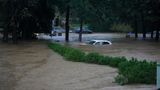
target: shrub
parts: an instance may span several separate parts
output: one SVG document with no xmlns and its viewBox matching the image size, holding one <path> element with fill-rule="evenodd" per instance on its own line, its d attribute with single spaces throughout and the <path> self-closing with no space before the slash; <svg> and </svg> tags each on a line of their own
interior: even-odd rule
<svg viewBox="0 0 160 90">
<path fill-rule="evenodd" d="M 151 84 L 155 84 L 156 82 L 156 63 L 143 61 L 131 60 L 129 61 L 123 62 L 119 64 L 119 69 L 118 67 L 119 71 L 119 75 L 121 75 L 125 77 L 128 81 L 127 83 L 129 84 L 132 83 L 140 83 Z"/>
<path fill-rule="evenodd" d="M 128 60 L 124 57 L 110 57 L 110 60 L 109 65 L 112 67 L 118 67 L 119 63 L 127 61 Z"/>
<path fill-rule="evenodd" d="M 127 84 L 128 83 L 128 79 L 122 75 L 117 75 L 117 77 L 115 77 L 115 82 L 116 82 L 121 85 Z"/>
<path fill-rule="evenodd" d="M 72 48 L 63 46 L 59 44 L 53 43 L 48 45 L 50 46 L 49 47 L 55 51 L 56 52 L 63 56 L 68 60 L 75 61 L 81 61 L 85 55 L 85 53 L 79 50 Z"/>
<path fill-rule="evenodd" d="M 109 65 L 109 63 L 111 59 L 109 56 L 104 56 L 104 57 L 98 60 L 98 64 L 103 65 Z"/>
<path fill-rule="evenodd" d="M 85 53 L 79 50 L 71 49 L 73 50 L 69 50 L 66 54 L 65 52 L 65 55 L 64 55 L 67 60 L 75 61 L 80 62 L 82 62 L 84 57 L 85 57 Z"/>
<path fill-rule="evenodd" d="M 116 24 L 116 23 L 112 25 L 110 29 L 115 32 L 132 32 L 133 31 L 133 27 L 132 29 L 131 25 L 123 23 L 121 24 Z"/>
<path fill-rule="evenodd" d="M 103 57 L 103 56 L 97 53 L 90 53 L 86 55 L 84 59 L 85 62 L 88 63 L 93 63 L 98 64 L 99 60 L 105 57 Z"/>
</svg>

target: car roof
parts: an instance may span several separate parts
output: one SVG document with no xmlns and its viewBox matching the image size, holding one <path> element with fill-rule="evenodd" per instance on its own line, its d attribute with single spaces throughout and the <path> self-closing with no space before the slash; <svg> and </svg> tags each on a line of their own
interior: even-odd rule
<svg viewBox="0 0 160 90">
<path fill-rule="evenodd" d="M 90 41 L 102 42 L 109 42 L 111 41 L 105 40 L 92 40 Z"/>
<path fill-rule="evenodd" d="M 99 42 L 107 42 L 111 45 L 112 44 L 111 41 L 105 40 L 92 40 L 90 41 Z"/>
</svg>

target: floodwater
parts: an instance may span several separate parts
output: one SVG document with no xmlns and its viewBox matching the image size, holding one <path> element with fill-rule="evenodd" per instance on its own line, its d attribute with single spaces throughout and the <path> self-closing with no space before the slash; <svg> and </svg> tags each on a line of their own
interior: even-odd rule
<svg viewBox="0 0 160 90">
<path fill-rule="evenodd" d="M 86 52 L 97 52 L 105 55 L 112 56 L 124 56 L 130 59 L 130 58 L 135 57 L 133 58 L 137 58 L 141 60 L 145 60 L 143 59 L 150 61 L 155 61 L 160 62 L 160 42 L 148 41 L 141 40 L 127 39 L 121 39 L 123 40 L 118 40 L 112 41 L 112 45 L 101 46 L 85 45 L 78 44 L 74 45 L 71 45 L 74 47 L 85 51 Z"/>
<path fill-rule="evenodd" d="M 0 90 L 153 90 L 157 89 L 155 85 L 129 85 L 121 86 L 117 84 L 114 82 L 114 78 L 118 73 L 117 69 L 110 67 L 101 65 L 89 64 L 82 63 L 76 62 L 65 61 L 63 57 L 52 51 L 48 48 L 47 43 L 34 41 L 35 42 L 24 42 L 17 45 L 5 44 L 0 43 Z"/>
<path fill-rule="evenodd" d="M 65 61 L 64 58 L 49 49 L 46 42 L 38 41 L 35 41 L 31 42 L 22 42 L 16 45 L 0 43 L 0 90 L 155 90 L 156 86 L 154 85 L 129 85 L 121 86 L 114 83 L 114 78 L 118 73 L 117 69 L 106 66 L 97 65 L 74 62 Z M 104 47 L 97 46 L 81 45 L 75 40 L 68 44 L 72 46 L 86 51 L 87 52 L 91 52 L 95 51 L 106 55 L 113 54 L 117 53 L 119 55 L 121 54 L 117 52 L 128 51 L 129 52 L 135 49 L 136 49 L 137 52 L 141 51 L 145 52 L 154 50 L 153 51 L 157 50 L 156 53 L 152 53 L 157 56 L 158 56 L 159 47 L 157 43 L 155 42 L 143 42 L 135 40 L 135 42 L 133 39 L 133 43 L 128 43 L 128 39 L 121 40 L 118 38 L 115 39 L 111 39 L 114 41 L 112 41 L 113 45 L 109 46 L 102 46 Z M 85 39 L 92 39 L 92 37 L 91 36 L 100 38 L 104 36 L 108 37 L 108 35 L 106 34 L 87 34 L 83 36 L 87 38 Z M 56 39 L 55 37 L 49 38 L 51 37 L 45 36 L 44 35 L 41 37 L 46 37 L 47 41 L 48 39 L 52 41 Z M 77 34 L 73 34 L 73 39 L 77 39 L 78 35 Z M 59 40 L 63 38 L 63 36 L 58 36 Z M 128 44 L 127 48 L 123 48 L 127 46 Z M 151 53 L 150 55 L 146 55 L 148 56 L 152 55 Z M 123 39 L 123 35 L 121 35 L 122 37 Z M 139 48 L 136 46 L 140 46 Z M 143 46 L 145 45 L 146 47 Z"/>
<path fill-rule="evenodd" d="M 82 43 L 79 43 L 78 40 L 78 34 L 71 33 L 70 36 L 70 41 L 69 45 L 75 48 L 81 49 L 85 51 L 86 52 L 97 52 L 105 55 L 114 56 L 124 56 L 130 59 L 130 58 L 135 57 L 133 58 L 138 58 L 140 60 L 155 61 L 160 62 L 160 41 L 157 42 L 153 40 L 147 39 L 150 37 L 151 36 L 147 34 L 147 38 L 146 40 L 143 40 L 142 38 L 142 34 L 139 34 L 139 38 L 135 40 L 134 37 L 134 35 L 131 36 L 131 38 L 125 38 L 125 35 L 127 34 L 117 33 L 99 33 L 87 34 L 83 34 Z M 90 40 L 94 40 L 92 39 L 97 39 L 108 40 L 112 42 L 112 45 L 102 46 L 84 45 L 83 44 Z M 61 36 L 56 36 L 51 38 L 47 36 L 41 36 L 41 38 L 50 39 L 51 41 L 55 41 L 64 42 L 65 38 L 64 40 L 65 35 L 64 34 Z"/>
<path fill-rule="evenodd" d="M 124 56 L 128 58 L 129 59 L 133 57 L 138 59 L 140 60 L 155 61 L 160 62 L 160 42 L 155 42 L 157 41 L 151 40 L 149 39 L 150 35 L 149 34 L 145 35 L 147 36 L 147 39 L 145 40 L 142 39 L 142 34 L 139 34 L 139 38 L 138 39 L 134 39 L 134 35 L 132 33 L 131 38 L 126 38 L 125 35 L 127 34 L 117 33 L 99 33 L 87 34 L 83 34 L 82 43 L 79 43 L 78 40 L 78 34 L 71 33 L 70 36 L 70 41 L 69 45 L 73 47 L 81 49 L 85 51 L 86 52 L 97 52 L 105 55 L 112 56 Z M 83 44 L 90 40 L 92 40 L 95 39 L 108 40 L 112 42 L 112 45 L 102 46 L 84 45 Z M 64 40 L 65 35 L 64 34 L 61 36 L 56 36 L 51 38 L 43 35 L 41 38 L 50 39 L 51 41 L 55 41 L 64 42 L 65 38 Z"/>
<path fill-rule="evenodd" d="M 25 77 L 26 73 L 27 72 L 32 70 L 33 69 L 37 68 L 41 66 L 47 62 L 46 59 L 48 56 L 49 55 L 48 48 L 45 44 L 37 42 L 32 42 L 28 43 L 24 42 L 20 44 L 16 45 L 10 44 L 5 44 L 0 42 L 0 90 L 14 90 L 15 86 L 17 86 L 17 82 L 22 78 Z M 38 49 L 40 49 L 44 52 L 39 52 L 41 51 Z"/>
<path fill-rule="evenodd" d="M 160 62 L 160 41 L 156 42 L 157 41 L 146 39 L 148 40 L 143 40 L 142 38 L 142 34 L 139 34 L 139 38 L 136 40 L 134 39 L 134 35 L 131 36 L 131 38 L 125 38 L 125 35 L 127 34 L 117 33 L 99 33 L 87 34 L 83 34 L 82 43 L 79 43 L 78 40 L 79 35 L 74 33 L 70 33 L 70 36 L 69 41 L 70 39 L 69 45 L 75 48 L 81 49 L 85 51 L 86 52 L 97 52 L 105 55 L 114 56 L 124 56 L 128 58 L 133 58 L 131 57 L 137 58 L 141 60 L 155 61 Z M 102 46 L 84 45 L 83 44 L 90 40 L 94 40 L 92 39 L 97 39 L 108 40 L 112 42 L 112 45 Z M 50 40 L 52 42 L 58 41 L 59 42 L 65 42 L 65 35 L 63 32 L 62 36 L 56 36 L 50 37 L 49 35 L 41 34 L 37 37 L 40 39 Z M 151 35 L 147 35 L 147 38 L 151 37 L 149 36 Z"/>
</svg>

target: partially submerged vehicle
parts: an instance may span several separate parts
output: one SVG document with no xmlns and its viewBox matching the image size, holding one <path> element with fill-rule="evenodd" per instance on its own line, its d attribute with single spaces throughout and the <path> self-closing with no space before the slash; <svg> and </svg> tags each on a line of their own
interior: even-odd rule
<svg viewBox="0 0 160 90">
<path fill-rule="evenodd" d="M 92 40 L 88 42 L 88 44 L 93 45 L 112 45 L 111 41 L 105 40 Z"/>
</svg>

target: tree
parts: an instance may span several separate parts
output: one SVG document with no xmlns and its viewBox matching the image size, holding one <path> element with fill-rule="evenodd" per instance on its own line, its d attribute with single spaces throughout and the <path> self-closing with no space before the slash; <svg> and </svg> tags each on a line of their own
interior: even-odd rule
<svg viewBox="0 0 160 90">
<path fill-rule="evenodd" d="M 48 4 L 49 0 L 7 0 L 2 2 L 4 10 L 3 9 L 3 14 L 6 15 L 4 23 L 5 30 L 4 31 L 4 41 L 9 41 L 7 40 L 8 36 L 8 33 L 12 33 L 13 42 L 14 40 L 15 42 L 18 38 L 18 37 L 23 39 L 24 40 L 33 39 L 34 35 L 34 33 L 42 33 L 40 32 L 46 33 L 50 33 L 51 25 L 51 21 L 54 16 L 53 8 Z"/>
<path fill-rule="evenodd" d="M 89 2 L 86 0 L 72 0 L 70 4 L 72 5 L 70 5 L 71 7 L 72 16 L 73 16 L 79 19 L 80 26 L 79 39 L 80 43 L 82 40 L 82 31 L 84 22 L 87 21 L 88 15 L 87 16 L 88 12 L 88 8 L 87 5 L 89 5 Z"/>
<path fill-rule="evenodd" d="M 100 30 L 100 29 L 104 29 L 109 31 L 109 28 L 112 24 L 117 23 L 124 23 L 132 25 L 133 28 L 134 26 L 135 35 L 136 39 L 138 36 L 138 32 L 142 32 L 143 33 L 143 37 L 145 40 L 146 36 L 146 32 L 149 31 L 153 31 L 153 30 L 155 27 L 155 23 L 157 23 L 156 26 L 159 27 L 158 25 L 159 19 L 159 10 L 158 10 L 160 5 L 160 1 L 158 0 L 136 0 L 132 1 L 124 0 L 100 0 L 102 1 L 94 0 L 88 0 L 90 3 L 90 11 L 92 11 L 94 18 L 92 17 L 91 16 L 92 20 L 91 24 L 96 28 Z M 104 27 L 102 28 L 97 28 L 99 27 Z M 154 25 L 151 24 L 154 23 Z M 158 21 L 155 21 L 156 20 Z M 158 35 L 157 36 L 158 38 Z"/>
<path fill-rule="evenodd" d="M 66 37 L 65 38 L 66 42 L 69 42 L 69 22 L 70 10 L 70 5 L 67 5 L 66 10 L 66 22 L 65 26 L 66 30 Z M 69 2 L 68 1 L 68 3 L 69 3 Z"/>
</svg>

